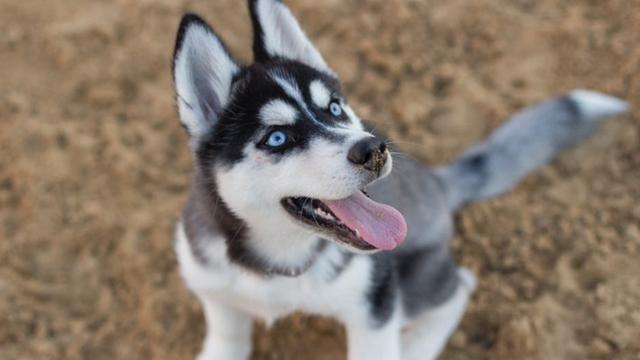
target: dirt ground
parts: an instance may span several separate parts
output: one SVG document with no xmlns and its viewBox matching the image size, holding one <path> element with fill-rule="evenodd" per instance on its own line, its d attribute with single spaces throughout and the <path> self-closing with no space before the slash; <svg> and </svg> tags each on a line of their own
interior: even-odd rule
<svg viewBox="0 0 640 360">
<path fill-rule="evenodd" d="M 249 26 L 244 1 L 214 0 L 0 1 L 0 359 L 188 359 L 197 352 L 205 329 L 199 306 L 180 281 L 172 248 L 172 228 L 188 189 L 191 162 L 184 131 L 178 125 L 169 70 L 175 31 L 183 11 L 197 11 L 209 20 L 241 59 L 250 59 Z M 615 94 L 640 107 L 640 2 L 633 0 L 434 0 L 324 1 L 288 1 L 329 62 L 342 77 L 354 108 L 387 132 L 407 152 L 431 164 L 444 161 L 488 133 L 516 109 L 573 88 L 588 88 Z M 640 119 L 634 111 L 604 125 L 595 137 L 531 176 L 517 189 L 502 198 L 468 207 L 458 216 L 458 235 L 452 243 L 456 260 L 475 270 L 481 280 L 461 326 L 450 342 L 443 359 L 640 359 Z M 267 330 L 257 325 L 254 359 L 337 359 L 345 357 L 344 330 L 330 320 L 296 315 Z"/>
</svg>

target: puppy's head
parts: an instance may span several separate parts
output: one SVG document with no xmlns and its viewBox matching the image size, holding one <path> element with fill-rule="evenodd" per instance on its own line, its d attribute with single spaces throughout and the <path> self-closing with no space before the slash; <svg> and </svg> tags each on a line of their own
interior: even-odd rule
<svg viewBox="0 0 640 360">
<path fill-rule="evenodd" d="M 186 15 L 180 24 L 174 57 L 174 75 L 180 119 L 189 134 L 195 161 L 205 175 L 211 178 L 221 199 L 236 216 L 258 231 L 275 230 L 285 236 L 292 233 L 311 232 L 356 251 L 371 251 L 392 249 L 405 238 L 406 228 L 403 217 L 394 209 L 369 199 L 362 191 L 367 185 L 391 172 L 392 161 L 384 142 L 365 130 L 360 120 L 348 104 L 336 76 L 303 32 L 290 11 L 282 2 L 275 0 L 257 0 L 249 2 L 254 31 L 254 45 L 255 63 L 249 66 L 240 65 L 227 50 L 221 40 L 203 20 L 194 15 Z"/>
</svg>

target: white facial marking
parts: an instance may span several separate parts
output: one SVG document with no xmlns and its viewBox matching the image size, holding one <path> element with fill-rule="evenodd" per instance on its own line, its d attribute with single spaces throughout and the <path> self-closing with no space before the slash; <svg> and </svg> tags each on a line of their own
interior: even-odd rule
<svg viewBox="0 0 640 360">
<path fill-rule="evenodd" d="M 289 125 L 294 124 L 298 115 L 298 111 L 291 105 L 280 99 L 275 99 L 270 101 L 261 108 L 259 116 L 262 121 L 265 125 Z"/>
<path fill-rule="evenodd" d="M 310 85 L 309 88 L 312 100 L 318 108 L 326 109 L 328 106 L 331 99 L 331 93 L 327 88 L 322 81 L 318 80 L 313 80 Z"/>
<path fill-rule="evenodd" d="M 351 121 L 353 125 L 354 130 L 359 131 L 364 131 L 364 127 L 360 119 L 355 113 L 349 105 L 344 104 L 343 107 L 344 112 L 348 115 L 347 116 Z"/>
<path fill-rule="evenodd" d="M 325 126 L 317 120 L 312 112 L 308 108 L 306 103 L 303 98 L 302 94 L 295 80 L 289 78 L 286 74 L 282 74 L 281 72 L 275 72 L 275 71 L 271 73 L 272 79 L 282 88 L 285 93 L 291 97 L 303 111 L 307 117 L 318 124 Z"/>
<path fill-rule="evenodd" d="M 300 90 L 297 84 L 294 79 L 292 79 L 288 76 L 280 71 L 273 71 L 271 74 L 272 79 L 285 91 L 285 93 L 297 102 L 304 105 L 304 101 Z"/>
</svg>

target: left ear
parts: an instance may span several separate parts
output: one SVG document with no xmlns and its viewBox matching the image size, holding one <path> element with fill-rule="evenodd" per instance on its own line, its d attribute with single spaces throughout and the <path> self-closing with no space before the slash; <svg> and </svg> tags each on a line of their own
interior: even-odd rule
<svg viewBox="0 0 640 360">
<path fill-rule="evenodd" d="M 253 25 L 254 35 L 253 49 L 256 62 L 263 62 L 278 57 L 303 63 L 316 69 L 333 75 L 334 73 L 328 66 L 316 48 L 312 44 L 287 6 L 278 0 L 249 0 L 249 8 Z"/>
</svg>

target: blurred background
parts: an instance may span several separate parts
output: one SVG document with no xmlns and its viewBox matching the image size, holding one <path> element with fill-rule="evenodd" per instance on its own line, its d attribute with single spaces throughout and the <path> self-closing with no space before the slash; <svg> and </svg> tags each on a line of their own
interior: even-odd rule
<svg viewBox="0 0 640 360">
<path fill-rule="evenodd" d="M 172 230 L 189 187 L 191 163 L 186 137 L 176 118 L 170 69 L 176 27 L 184 11 L 194 11 L 206 17 L 240 59 L 251 59 L 249 22 L 244 0 L 200 0 L 26 1 L 0 0 L 0 359 L 188 359 L 198 352 L 205 329 L 199 306 L 180 281 L 172 248 Z M 580 87 L 618 95 L 640 108 L 640 2 L 624 0 L 591 1 L 547 0 L 408 0 L 345 1 L 288 0 L 289 4 L 332 67 L 340 74 L 355 110 L 391 135 L 404 151 L 428 163 L 441 163 L 489 133 L 510 114 L 524 106 Z M 636 359 L 640 358 L 640 119 L 635 111 L 604 125 L 595 136 L 534 174 L 508 196 L 468 207 L 458 216 L 458 233 L 452 244 L 456 260 L 479 273 L 479 285 L 459 330 L 453 336 L 443 359 Z M 254 359 L 339 359 L 345 355 L 344 330 L 331 320 L 298 315 L 277 323 L 270 331 L 257 324 Z"/>
</svg>

